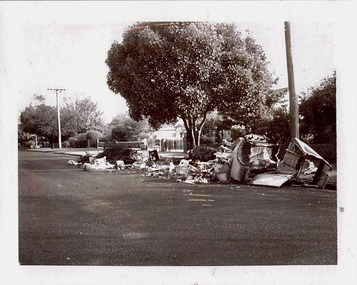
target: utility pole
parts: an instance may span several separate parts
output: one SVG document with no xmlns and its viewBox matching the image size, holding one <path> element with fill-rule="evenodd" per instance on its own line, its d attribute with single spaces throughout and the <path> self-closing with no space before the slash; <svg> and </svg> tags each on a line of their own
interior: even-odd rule
<svg viewBox="0 0 357 285">
<path fill-rule="evenodd" d="M 290 26 L 290 22 L 284 22 L 285 32 L 286 51 L 287 65 L 288 76 L 289 92 L 289 103 L 290 109 L 289 113 L 290 117 L 290 135 L 292 141 L 295 138 L 299 138 L 299 122 L 298 103 L 298 99 L 295 92 L 294 74 L 293 67 L 292 54 L 291 41 Z"/>
<path fill-rule="evenodd" d="M 51 90 L 56 92 L 56 98 L 57 112 L 58 130 L 58 141 L 60 150 L 62 148 L 61 137 L 61 133 L 60 116 L 60 109 L 59 98 L 58 93 L 64 91 L 65 91 L 65 89 L 57 88 L 49 88 L 46 90 Z"/>
</svg>

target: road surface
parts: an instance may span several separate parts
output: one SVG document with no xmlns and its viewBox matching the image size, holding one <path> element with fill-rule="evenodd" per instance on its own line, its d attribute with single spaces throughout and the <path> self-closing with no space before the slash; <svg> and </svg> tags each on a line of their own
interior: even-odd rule
<svg viewBox="0 0 357 285">
<path fill-rule="evenodd" d="M 296 187 L 277 188 L 249 186 L 236 184 L 222 185 L 190 185 L 173 181 L 148 177 L 132 172 L 85 172 L 81 169 L 66 163 L 72 157 L 56 154 L 19 151 L 19 262 L 24 265 L 92 265 L 181 266 L 288 265 L 337 264 L 337 240 L 336 191 Z"/>
</svg>

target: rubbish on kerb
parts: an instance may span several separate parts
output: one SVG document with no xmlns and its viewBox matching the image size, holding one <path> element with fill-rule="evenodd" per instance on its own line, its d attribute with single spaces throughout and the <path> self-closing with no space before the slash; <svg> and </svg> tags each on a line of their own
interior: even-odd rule
<svg viewBox="0 0 357 285">
<path fill-rule="evenodd" d="M 71 161 L 70 159 L 67 163 L 70 165 L 78 165 L 79 163 L 80 162 L 71 159 Z"/>
<path fill-rule="evenodd" d="M 230 166 L 227 164 L 216 164 L 214 168 L 214 170 L 216 174 L 216 176 L 219 182 L 224 183 L 228 183 L 229 181 Z"/>
<path fill-rule="evenodd" d="M 250 176 L 255 174 L 269 171 L 276 170 L 278 161 L 277 155 L 279 150 L 279 146 L 275 144 L 269 143 L 265 137 L 260 135 L 251 134 L 241 138 L 238 138 L 234 144 L 233 157 L 231 165 L 230 177 L 237 181 L 242 182 L 246 182 Z"/>
<path fill-rule="evenodd" d="M 125 164 L 123 160 L 117 160 L 115 163 L 115 165 L 117 169 L 125 169 Z"/>
<path fill-rule="evenodd" d="M 188 183 L 209 183 L 215 181 L 222 183 L 229 183 L 232 179 L 237 182 L 258 185 L 280 187 L 288 182 L 302 185 L 306 185 L 314 187 L 325 188 L 328 182 L 331 165 L 310 147 L 299 139 L 294 139 L 290 144 L 286 152 L 282 161 L 279 161 L 278 154 L 280 149 L 279 145 L 271 143 L 264 136 L 252 134 L 239 138 L 231 145 L 226 142 L 218 148 L 214 154 L 216 158 L 208 161 L 194 161 L 191 159 L 184 159 L 178 160 L 173 158 L 164 160 L 158 160 L 156 153 L 150 153 L 150 151 L 140 151 L 132 152 L 132 157 L 136 160 L 132 163 L 126 165 L 125 160 L 116 160 L 113 165 L 107 161 L 105 156 L 100 158 L 88 154 L 77 162 L 69 159 L 68 164 L 75 165 L 83 165 L 84 171 L 113 171 L 122 170 L 130 168 L 136 171 L 145 172 L 147 176 L 169 179 L 176 179 L 176 181 Z"/>
<path fill-rule="evenodd" d="M 113 169 L 115 168 L 115 164 L 112 164 L 106 161 L 106 157 L 100 158 L 93 158 L 93 156 L 91 160 L 90 158 L 90 163 L 84 163 L 83 167 L 84 171 L 104 171 L 109 169 Z"/>
<path fill-rule="evenodd" d="M 231 164 L 233 157 L 233 153 L 232 149 L 227 147 L 223 145 L 221 145 L 218 149 L 217 153 L 216 151 L 215 153 L 216 159 L 220 162 L 227 164 Z"/>
<path fill-rule="evenodd" d="M 289 145 L 282 162 L 279 163 L 277 171 L 257 175 L 250 180 L 248 184 L 258 185 L 262 185 L 280 187 L 286 182 L 297 183 L 301 185 L 316 186 L 322 189 L 326 187 L 329 179 L 329 172 L 332 168 L 330 164 L 308 145 L 300 140 L 295 138 Z"/>
</svg>

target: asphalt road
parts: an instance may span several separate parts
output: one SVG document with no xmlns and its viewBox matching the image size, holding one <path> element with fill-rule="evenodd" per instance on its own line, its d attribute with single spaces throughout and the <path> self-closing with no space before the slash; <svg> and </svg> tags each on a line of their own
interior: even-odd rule
<svg viewBox="0 0 357 285">
<path fill-rule="evenodd" d="M 81 169 L 67 164 L 69 156 L 54 154 L 19 151 L 19 262 L 24 265 L 90 265 L 183 266 L 286 265 L 317 265 L 337 264 L 337 242 L 336 191 L 294 187 L 279 188 L 259 187 L 235 184 L 223 185 L 189 185 L 168 180 L 152 178 L 129 172 L 85 172 Z"/>
</svg>

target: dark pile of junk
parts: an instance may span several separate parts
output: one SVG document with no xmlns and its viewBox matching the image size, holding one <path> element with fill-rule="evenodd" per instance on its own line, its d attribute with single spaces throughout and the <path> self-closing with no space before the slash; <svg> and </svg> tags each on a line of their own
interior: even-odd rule
<svg viewBox="0 0 357 285">
<path fill-rule="evenodd" d="M 308 145 L 297 138 L 291 141 L 281 161 L 278 156 L 282 149 L 278 144 L 270 143 L 265 136 L 251 134 L 237 139 L 234 143 L 227 142 L 215 149 L 210 147 L 210 155 L 206 155 L 204 161 L 198 160 L 194 149 L 188 157 L 179 159 L 175 158 L 161 158 L 156 151 L 140 150 L 132 150 L 128 159 L 107 159 L 104 155 L 82 157 L 79 161 L 71 160 L 67 163 L 82 167 L 86 171 L 122 171 L 128 169 L 142 172 L 145 175 L 159 178 L 174 179 L 179 182 L 192 184 L 197 183 L 239 183 L 253 185 L 280 187 L 288 184 L 312 187 L 324 189 L 329 181 L 329 172 L 332 168 L 330 164 Z"/>
<path fill-rule="evenodd" d="M 278 160 L 277 155 L 280 150 L 278 145 L 270 144 L 263 140 L 256 139 L 250 140 L 246 138 L 241 141 L 239 146 L 235 148 L 230 174 L 233 179 L 253 185 L 258 185 L 280 187 L 284 184 L 288 183 L 298 185 L 318 187 L 322 189 L 325 188 L 329 180 L 329 172 L 332 168 L 330 164 L 308 145 L 296 138 L 289 144 L 282 161 Z M 243 145 L 248 143 L 248 148 Z"/>
</svg>

